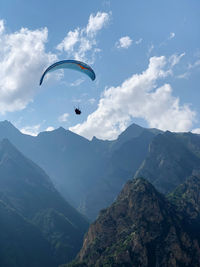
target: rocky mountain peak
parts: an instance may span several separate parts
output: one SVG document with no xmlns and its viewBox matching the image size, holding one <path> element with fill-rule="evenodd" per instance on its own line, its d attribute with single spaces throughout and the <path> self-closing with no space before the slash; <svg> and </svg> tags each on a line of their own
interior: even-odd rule
<svg viewBox="0 0 200 267">
<path fill-rule="evenodd" d="M 141 178 L 127 182 L 117 199 L 108 209 L 102 210 L 97 220 L 91 225 L 87 234 L 84 240 L 83 246 L 78 256 L 74 266 L 152 266 L 199 266 L 200 261 L 199 252 L 199 246 L 197 240 L 190 236 L 183 226 L 181 214 L 176 214 L 174 206 L 148 182 Z"/>
<path fill-rule="evenodd" d="M 23 134 L 10 122 L 6 120 L 2 121 L 0 121 L 0 139 L 10 136 L 13 136 L 11 137 L 21 135 Z"/>
</svg>

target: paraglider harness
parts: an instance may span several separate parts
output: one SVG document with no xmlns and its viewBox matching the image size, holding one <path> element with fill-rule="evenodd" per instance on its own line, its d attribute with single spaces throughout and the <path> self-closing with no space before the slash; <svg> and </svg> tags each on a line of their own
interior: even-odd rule
<svg viewBox="0 0 200 267">
<path fill-rule="evenodd" d="M 80 115 L 81 114 L 81 110 L 79 108 L 75 108 L 74 110 L 76 114 L 76 115 Z"/>
</svg>

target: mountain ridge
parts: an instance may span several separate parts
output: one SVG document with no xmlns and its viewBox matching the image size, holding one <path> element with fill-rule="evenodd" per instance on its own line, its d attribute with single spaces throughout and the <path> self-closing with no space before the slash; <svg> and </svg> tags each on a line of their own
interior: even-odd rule
<svg viewBox="0 0 200 267">
<path fill-rule="evenodd" d="M 17 130 L 17 137 L 11 135 L 2 129 L 4 124 L 11 125 L 8 122 L 0 124 L 0 139 L 7 137 L 25 156 L 29 158 L 42 168 L 48 174 L 57 190 L 61 193 L 68 202 L 92 220 L 96 218 L 100 209 L 104 208 L 112 202 L 120 191 L 122 186 L 134 173 L 147 153 L 148 145 L 155 134 L 149 130 L 141 127 L 134 124 L 127 129 L 124 134 L 125 138 L 121 134 L 119 140 L 111 141 L 105 141 L 94 138 L 90 141 L 85 138 L 67 130 L 62 127 L 50 132 L 43 132 L 34 137 L 30 136 L 24 135 Z M 122 161 L 123 158 L 124 163 L 127 159 L 127 164 L 118 166 L 115 161 Z M 135 146 L 131 152 L 129 145 Z M 134 129 L 138 131 L 133 136 Z M 147 139 L 143 138 L 146 133 Z M 95 209 L 94 201 L 97 204 Z"/>
<path fill-rule="evenodd" d="M 0 142 L 0 200 L 14 211 L 13 218 L 19 218 L 14 215 L 17 214 L 20 216 L 22 225 L 27 225 L 28 224 L 33 225 L 33 232 L 36 227 L 51 250 L 50 254 L 55 262 L 54 266 L 70 260 L 74 257 L 80 248 L 83 236 L 88 227 L 88 223 L 85 217 L 80 214 L 69 204 L 63 198 L 54 187 L 51 181 L 45 172 L 38 166 L 35 163 L 28 159 L 11 144 L 7 139 L 5 139 Z M 8 228 L 8 234 L 11 232 L 12 228 Z M 31 235 L 31 226 L 30 229 L 30 233 L 29 238 Z M 28 223 L 26 224 L 23 220 L 24 220 Z"/>
<path fill-rule="evenodd" d="M 185 181 L 185 179 L 193 173 L 193 171 L 198 170 L 200 165 L 200 137 L 189 133 L 174 133 L 167 131 L 165 133 L 159 134 L 154 138 L 149 146 L 149 149 L 147 155 L 142 164 L 133 177 L 142 177 L 146 178 L 161 192 L 166 194 L 173 191 L 177 186 Z"/>
</svg>

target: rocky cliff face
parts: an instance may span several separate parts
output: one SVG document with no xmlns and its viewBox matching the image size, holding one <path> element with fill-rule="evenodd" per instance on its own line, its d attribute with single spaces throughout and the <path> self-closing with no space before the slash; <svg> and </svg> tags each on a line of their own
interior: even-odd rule
<svg viewBox="0 0 200 267">
<path fill-rule="evenodd" d="M 195 174 L 195 173 L 191 176 L 182 184 L 178 186 L 175 190 L 175 191 L 168 195 L 168 199 L 173 203 L 174 203 L 179 211 L 184 212 L 185 216 L 186 214 L 189 219 L 196 219 L 200 218 L 200 172 Z"/>
<path fill-rule="evenodd" d="M 157 191 L 150 183 L 143 179 L 136 179 L 127 183 L 116 200 L 108 209 L 102 210 L 97 220 L 91 225 L 87 234 L 84 240 L 83 246 L 75 262 L 67 266 L 150 266 L 200 266 L 200 251 L 198 237 L 193 234 L 185 219 L 185 214 L 183 209 L 179 211 L 174 201 L 170 201 Z"/>
</svg>

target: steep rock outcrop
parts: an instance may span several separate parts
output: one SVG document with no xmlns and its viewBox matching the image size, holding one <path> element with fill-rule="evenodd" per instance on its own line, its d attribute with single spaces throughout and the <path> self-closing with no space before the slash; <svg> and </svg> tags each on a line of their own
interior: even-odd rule
<svg viewBox="0 0 200 267">
<path fill-rule="evenodd" d="M 133 266 L 137 267 L 142 266 L 199 266 L 200 262 L 200 252 L 198 239 L 194 237 L 184 223 L 182 213 L 178 213 L 175 207 L 147 181 L 143 179 L 136 179 L 126 184 L 115 202 L 107 209 L 102 211 L 96 221 L 90 226 L 89 230 L 84 239 L 83 246 L 75 262 L 67 266 Z"/>
</svg>

